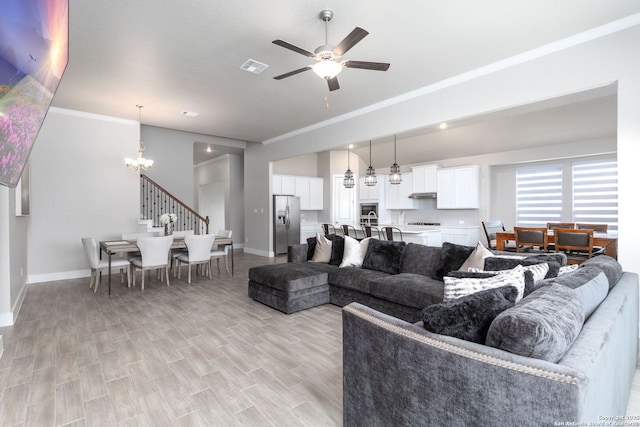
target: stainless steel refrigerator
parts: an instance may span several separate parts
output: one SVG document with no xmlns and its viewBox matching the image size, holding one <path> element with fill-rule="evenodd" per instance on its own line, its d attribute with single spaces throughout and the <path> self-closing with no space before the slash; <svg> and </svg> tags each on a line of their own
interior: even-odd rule
<svg viewBox="0 0 640 427">
<path fill-rule="evenodd" d="M 281 254 L 286 254 L 289 245 L 300 243 L 300 200 L 298 196 L 280 195 L 274 195 L 273 198 L 274 246 L 274 252 L 276 255 Z"/>
</svg>

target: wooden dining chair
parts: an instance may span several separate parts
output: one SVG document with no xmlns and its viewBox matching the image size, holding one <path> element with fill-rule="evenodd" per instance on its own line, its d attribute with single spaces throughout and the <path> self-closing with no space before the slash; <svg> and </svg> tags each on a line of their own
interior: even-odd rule
<svg viewBox="0 0 640 427">
<path fill-rule="evenodd" d="M 571 229 L 575 228 L 575 223 L 571 222 L 547 222 L 547 229 L 549 230 L 553 230 L 558 228 L 567 229 Z"/>
<path fill-rule="evenodd" d="M 596 223 L 576 223 L 575 228 L 580 230 L 589 229 L 593 230 L 595 234 L 596 233 L 607 233 L 608 231 L 608 224 Z"/>
<path fill-rule="evenodd" d="M 514 234 L 516 245 L 516 252 L 526 251 L 529 252 L 547 252 L 548 244 L 548 233 L 546 228 L 530 227 L 514 227 Z M 535 247 L 539 247 L 539 250 L 535 251 Z"/>
<path fill-rule="evenodd" d="M 563 251 L 566 255 L 568 264 L 579 264 L 592 257 L 593 253 L 593 229 L 587 229 L 581 230 L 577 229 L 554 229 L 555 252 Z"/>
</svg>

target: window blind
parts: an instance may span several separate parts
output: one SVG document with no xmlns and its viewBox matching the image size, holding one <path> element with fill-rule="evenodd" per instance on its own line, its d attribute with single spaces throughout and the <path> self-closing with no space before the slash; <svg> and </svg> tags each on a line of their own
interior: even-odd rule
<svg viewBox="0 0 640 427">
<path fill-rule="evenodd" d="M 518 168 L 516 172 L 516 181 L 517 225 L 525 227 L 546 227 L 546 222 L 560 221 L 562 217 L 562 164 L 548 164 L 540 166 Z"/>
<path fill-rule="evenodd" d="M 604 223 L 608 225 L 608 232 L 618 232 L 618 193 L 617 160 L 601 160 L 600 161 L 574 162 L 572 175 L 573 185 L 573 220 L 578 223 Z"/>
</svg>

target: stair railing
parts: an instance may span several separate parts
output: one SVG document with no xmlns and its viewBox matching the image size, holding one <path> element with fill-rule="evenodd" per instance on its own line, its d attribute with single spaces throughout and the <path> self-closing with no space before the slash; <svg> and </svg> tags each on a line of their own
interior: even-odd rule
<svg viewBox="0 0 640 427">
<path fill-rule="evenodd" d="M 209 216 L 204 217 L 188 206 L 157 183 L 145 175 L 141 175 L 140 186 L 140 196 L 141 216 L 143 219 L 152 220 L 154 227 L 162 227 L 160 220 L 160 216 L 165 213 L 176 213 L 177 219 L 173 226 L 173 230 L 194 230 L 195 234 L 209 234 Z"/>
</svg>

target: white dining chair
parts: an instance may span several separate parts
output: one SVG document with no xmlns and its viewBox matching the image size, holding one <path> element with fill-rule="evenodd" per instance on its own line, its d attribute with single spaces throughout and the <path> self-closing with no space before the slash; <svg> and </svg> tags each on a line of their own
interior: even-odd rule
<svg viewBox="0 0 640 427">
<path fill-rule="evenodd" d="M 109 270 L 109 264 L 108 260 L 100 260 L 100 250 L 95 239 L 90 237 L 88 238 L 82 238 L 82 244 L 91 268 L 91 276 L 89 286 L 89 288 L 94 287 L 94 293 L 96 292 L 100 283 L 100 272 Z M 120 273 L 121 283 L 123 283 L 123 274 L 126 270 L 128 287 L 130 284 L 129 265 L 129 261 L 125 259 L 112 259 L 111 264 L 111 268 L 120 268 Z"/>
<path fill-rule="evenodd" d="M 176 259 L 177 263 L 176 266 L 178 277 L 180 279 L 180 268 L 182 263 L 186 263 L 188 266 L 188 283 L 191 283 L 191 265 L 203 265 L 210 280 L 211 277 L 210 264 L 210 254 L 215 235 L 211 234 L 206 234 L 204 235 L 186 235 L 184 238 L 187 249 L 187 253 L 179 254 Z"/>
<path fill-rule="evenodd" d="M 186 254 L 188 249 L 176 249 L 172 251 L 171 255 L 172 261 L 171 259 L 170 271 L 174 270 L 174 266 L 177 262 L 177 257 L 182 254 Z M 175 239 L 181 239 L 188 235 L 194 235 L 195 233 L 193 229 L 188 230 L 179 230 L 172 233 Z M 174 277 L 176 276 L 174 271 Z"/>
<path fill-rule="evenodd" d="M 219 261 L 223 257 L 225 265 L 225 269 L 227 273 L 229 272 L 228 263 L 228 253 L 230 246 L 225 244 L 221 250 L 219 246 L 214 244 L 214 246 L 211 250 L 210 257 L 210 261 L 216 259 L 217 264 L 218 272 L 220 272 L 220 266 Z M 217 234 L 218 237 L 228 238 L 232 238 L 232 230 L 219 230 Z M 211 265 L 209 268 L 211 269 Z"/>
<path fill-rule="evenodd" d="M 133 276 L 133 286 L 135 286 L 136 280 L 136 269 L 142 270 L 141 290 L 144 290 L 144 272 L 148 270 L 164 268 L 167 286 L 169 286 L 169 266 L 170 258 L 169 256 L 170 248 L 173 242 L 173 235 L 159 237 L 141 238 L 137 239 L 137 245 L 142 256 L 133 258 L 130 261 L 131 268 Z"/>
</svg>

